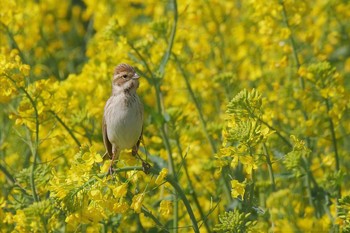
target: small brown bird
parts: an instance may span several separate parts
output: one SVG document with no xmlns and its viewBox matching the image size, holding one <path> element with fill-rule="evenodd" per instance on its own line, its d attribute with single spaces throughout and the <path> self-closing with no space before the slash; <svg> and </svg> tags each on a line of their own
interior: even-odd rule
<svg viewBox="0 0 350 233">
<path fill-rule="evenodd" d="M 133 67 L 127 64 L 119 64 L 115 69 L 112 84 L 112 95 L 107 101 L 104 110 L 103 123 L 102 127 L 104 144 L 108 154 L 112 161 L 109 169 L 112 174 L 112 167 L 114 160 L 119 158 L 121 150 L 126 149 L 132 149 L 132 154 L 137 155 L 142 136 L 143 122 L 143 106 L 136 92 L 139 86 L 139 76 Z"/>
</svg>

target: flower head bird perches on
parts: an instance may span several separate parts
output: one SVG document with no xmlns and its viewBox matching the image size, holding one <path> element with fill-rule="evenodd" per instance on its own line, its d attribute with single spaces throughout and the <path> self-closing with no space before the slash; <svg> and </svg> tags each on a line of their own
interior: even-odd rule
<svg viewBox="0 0 350 233">
<path fill-rule="evenodd" d="M 103 123 L 102 127 L 104 144 L 111 161 L 109 171 L 112 175 L 112 168 L 114 160 L 119 159 L 120 152 L 124 149 L 132 149 L 132 155 L 138 155 L 138 150 L 142 136 L 143 122 L 143 106 L 136 92 L 139 86 L 139 76 L 133 67 L 127 64 L 119 64 L 115 69 L 112 84 L 112 92 L 111 96 L 107 101 L 104 110 Z M 145 162 L 142 160 L 144 165 Z"/>
</svg>

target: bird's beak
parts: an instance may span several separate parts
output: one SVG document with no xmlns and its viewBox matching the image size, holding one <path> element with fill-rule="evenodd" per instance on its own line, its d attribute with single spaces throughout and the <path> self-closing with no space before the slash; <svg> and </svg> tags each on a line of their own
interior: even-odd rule
<svg viewBox="0 0 350 233">
<path fill-rule="evenodd" d="M 132 78 L 133 79 L 139 79 L 140 77 L 136 72 Z"/>
</svg>

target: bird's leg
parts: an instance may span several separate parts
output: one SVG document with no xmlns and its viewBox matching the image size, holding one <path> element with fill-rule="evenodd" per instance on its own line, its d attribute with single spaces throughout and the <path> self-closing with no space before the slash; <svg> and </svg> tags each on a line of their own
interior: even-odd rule
<svg viewBox="0 0 350 233">
<path fill-rule="evenodd" d="M 112 176 L 113 172 L 113 164 L 115 159 L 118 159 L 119 155 L 119 151 L 118 148 L 113 146 L 113 152 L 111 161 L 110 165 L 109 170 L 110 175 Z"/>
<path fill-rule="evenodd" d="M 141 136 L 139 140 L 137 143 L 132 149 L 132 155 L 135 156 L 141 160 L 142 162 L 143 171 L 147 174 L 151 171 L 149 171 L 151 167 L 151 166 L 148 162 L 141 158 L 142 157 L 138 154 L 139 144 L 140 146 Z"/>
<path fill-rule="evenodd" d="M 138 141 L 136 145 L 132 148 L 132 155 L 135 156 L 143 162 L 145 162 L 140 156 L 138 153 L 138 152 L 140 141 Z"/>
<path fill-rule="evenodd" d="M 142 132 L 137 142 L 133 147 L 132 150 L 132 154 L 133 156 L 137 156 L 143 163 L 145 162 L 140 156 L 138 153 L 139 148 L 142 138 Z"/>
<path fill-rule="evenodd" d="M 110 175 L 112 176 L 113 174 L 113 166 L 112 168 L 113 165 L 115 154 L 113 153 L 111 162 L 108 170 Z"/>
<path fill-rule="evenodd" d="M 137 155 L 141 160 L 143 160 L 139 157 L 138 152 L 139 148 L 142 138 L 142 133 L 137 142 L 132 149 L 132 155 L 135 156 Z"/>
</svg>

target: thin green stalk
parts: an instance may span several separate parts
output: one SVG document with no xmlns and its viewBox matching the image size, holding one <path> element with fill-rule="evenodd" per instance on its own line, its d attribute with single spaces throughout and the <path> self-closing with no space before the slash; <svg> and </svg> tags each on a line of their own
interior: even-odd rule
<svg viewBox="0 0 350 233">
<path fill-rule="evenodd" d="M 167 128 L 166 121 L 162 120 L 160 129 L 162 138 L 167 152 L 168 160 L 169 174 L 174 175 L 174 178 L 177 179 L 176 175 L 174 159 L 173 160 L 172 150 L 168 136 L 167 132 Z M 155 86 L 157 103 L 158 114 L 159 114 L 164 117 L 164 111 L 165 113 L 164 107 L 162 103 L 163 98 L 161 92 L 160 87 L 157 83 Z M 174 197 L 174 210 L 173 215 L 174 213 L 174 219 L 173 224 L 174 222 L 173 228 L 174 232 L 177 232 L 178 226 L 178 208 L 177 197 L 177 193 L 175 190 Z"/>
<path fill-rule="evenodd" d="M 194 232 L 199 232 L 199 227 L 198 229 L 197 221 L 195 217 L 189 201 L 188 200 L 186 196 L 174 177 L 173 177 L 169 175 L 166 178 L 167 182 L 171 184 L 178 194 L 178 195 L 182 200 L 185 206 L 190 218 L 192 222 L 192 225 Z"/>
<path fill-rule="evenodd" d="M 317 189 L 318 185 L 310 169 L 309 161 L 305 158 L 303 158 L 304 164 L 304 169 L 307 175 L 306 178 L 308 191 L 311 204 L 313 205 L 316 211 L 315 212 L 316 218 L 317 216 L 317 210 L 315 205 L 312 200 L 312 193 L 310 181 Z M 297 48 L 295 40 L 293 36 L 293 33 L 291 33 L 290 38 L 289 36 L 290 43 L 292 47 L 293 56 L 297 67 L 297 69 L 299 69 L 301 65 L 300 61 L 298 57 Z M 282 14 L 284 23 L 287 28 L 292 32 L 290 25 L 289 25 L 287 13 L 286 8 L 284 2 L 284 0 L 280 0 L 280 4 L 282 8 Z M 302 77 L 299 77 L 300 86 L 302 90 L 305 90 L 305 83 Z M 306 111 L 302 110 L 302 113 L 305 120 L 308 120 L 309 118 Z M 306 141 L 310 148 L 310 140 L 307 136 Z"/>
<path fill-rule="evenodd" d="M 163 116 L 165 111 L 162 103 L 163 97 L 160 88 L 160 78 L 156 78 L 153 73 L 148 64 L 146 60 L 138 50 L 134 47 L 132 43 L 128 43 L 129 45 L 133 50 L 139 57 L 141 59 L 147 70 L 147 71 L 150 75 L 149 79 L 155 90 L 156 94 L 157 111 L 159 115 Z M 175 174 L 174 167 L 174 162 L 172 156 L 172 151 L 169 140 L 167 135 L 166 122 L 162 121 L 160 130 L 164 145 L 168 154 L 168 161 L 169 171 L 171 174 Z M 142 75 L 148 77 L 146 76 L 148 75 L 144 74 Z"/>
<path fill-rule="evenodd" d="M 48 224 L 47 225 L 47 220 L 44 216 L 40 215 L 40 220 L 42 221 L 43 227 L 43 232 L 46 233 L 48 232 L 47 226 Z"/>
<path fill-rule="evenodd" d="M 4 166 L 0 164 L 0 169 L 4 174 L 8 181 L 11 185 L 15 185 L 16 181 L 15 179 L 8 170 Z"/>
<path fill-rule="evenodd" d="M 162 93 L 160 89 L 160 80 L 162 80 L 164 76 L 166 66 L 169 60 L 174 43 L 177 26 L 178 17 L 177 2 L 176 0 L 173 0 L 173 23 L 171 31 L 167 49 L 162 59 L 157 73 L 158 77 L 158 82 L 155 82 L 155 88 L 157 95 L 157 101 L 158 113 L 164 116 L 165 112 L 163 103 L 163 97 Z M 177 179 L 175 170 L 175 166 L 172 154 L 170 143 L 167 134 L 167 130 L 166 121 L 162 120 L 161 132 L 164 143 L 168 153 L 169 172 L 174 176 L 175 180 Z M 175 192 L 174 199 L 174 220 L 173 222 L 174 232 L 177 232 L 178 228 L 178 213 L 177 192 Z"/>
<path fill-rule="evenodd" d="M 29 100 L 32 106 L 33 106 L 35 117 L 35 138 L 34 147 L 30 148 L 33 156 L 33 163 L 31 169 L 30 180 L 33 199 L 37 202 L 39 199 L 36 190 L 34 178 L 34 174 L 38 157 L 39 134 L 39 116 L 35 102 L 29 94 L 25 89 L 24 87 L 21 87 L 17 85 L 17 84 L 10 76 L 6 75 L 7 78 L 12 81 L 18 90 L 22 91 Z M 1 23 L 1 24 L 5 29 L 6 30 L 10 40 L 13 45 L 18 51 L 21 58 L 24 62 L 24 63 L 28 63 L 28 62 L 25 57 L 24 54 L 19 47 L 12 33 L 8 27 L 5 24 Z"/>
<path fill-rule="evenodd" d="M 283 140 L 288 146 L 292 148 L 293 146 L 289 141 L 288 139 L 283 136 L 280 132 L 261 118 L 255 115 L 251 109 L 247 107 L 248 108 L 246 108 L 249 113 L 252 117 L 256 119 L 260 122 L 266 126 L 271 130 L 275 132 L 279 138 Z"/>
<path fill-rule="evenodd" d="M 39 201 L 38 195 L 37 194 L 35 185 L 34 174 L 38 157 L 39 134 L 39 116 L 37 108 L 34 100 L 33 99 L 25 89 L 24 87 L 18 86 L 16 82 L 9 76 L 5 75 L 8 79 L 12 81 L 18 90 L 22 91 L 29 100 L 32 106 L 33 106 L 35 117 L 35 137 L 34 146 L 31 147 L 31 149 L 33 157 L 33 163 L 31 168 L 30 179 L 32 194 L 33 198 L 35 202 Z"/>
<path fill-rule="evenodd" d="M 182 156 L 182 150 L 177 136 L 176 141 L 176 143 L 179 149 L 179 153 L 181 157 L 185 173 L 187 179 L 190 192 L 198 210 L 203 221 L 205 227 L 207 231 L 208 232 L 210 233 L 211 231 L 207 221 L 207 217 L 205 216 L 202 208 L 198 200 L 197 194 L 195 190 L 191 179 L 188 172 L 186 159 Z"/>
<path fill-rule="evenodd" d="M 159 115 L 163 116 L 165 111 L 162 103 L 163 97 L 160 89 L 159 78 L 156 78 L 153 73 L 148 64 L 142 55 L 133 45 L 133 44 L 129 43 L 129 45 L 136 53 L 142 61 L 146 68 L 149 74 L 151 75 L 149 79 L 155 90 L 156 94 L 157 111 Z M 166 124 L 163 120 L 160 128 L 161 134 L 166 150 L 168 153 L 168 161 L 169 171 L 171 174 L 175 174 L 174 167 L 175 167 L 174 162 L 172 156 L 172 151 L 169 140 L 167 134 Z"/>
<path fill-rule="evenodd" d="M 304 170 L 306 174 L 305 178 L 307 191 L 309 200 L 309 204 L 314 207 L 315 213 L 315 217 L 320 217 L 318 211 L 317 207 L 314 201 L 312 200 L 314 199 L 313 194 L 313 189 L 316 190 L 318 190 L 318 185 L 312 173 L 309 168 L 310 166 L 308 160 L 304 157 L 302 157 L 301 162 L 302 162 L 301 165 Z M 312 186 L 313 184 L 313 188 Z"/>
<path fill-rule="evenodd" d="M 19 54 L 21 58 L 24 62 L 24 63 L 29 64 L 25 57 L 23 52 L 22 51 L 19 47 L 15 39 L 13 34 L 7 25 L 2 22 L 0 22 L 0 23 L 5 29 L 9 38 L 11 46 L 17 50 L 18 50 Z"/>
<path fill-rule="evenodd" d="M 217 153 L 217 149 L 215 143 L 213 139 L 210 135 L 207 129 L 207 125 L 205 119 L 204 120 L 204 115 L 200 107 L 200 105 L 194 93 L 190 83 L 188 75 L 183 68 L 180 63 L 175 54 L 173 54 L 174 59 L 185 81 L 186 87 L 190 94 L 191 98 L 195 105 L 196 109 L 198 113 L 199 119 L 201 123 L 202 128 L 207 139 L 211 147 L 212 153 L 215 154 Z M 225 191 L 229 200 L 231 198 L 230 191 L 230 186 L 229 184 L 224 177 L 223 175 L 221 179 L 224 185 Z M 226 170 L 223 170 L 223 174 L 227 174 Z"/>
<path fill-rule="evenodd" d="M 190 83 L 189 80 L 188 74 L 185 71 L 181 65 L 175 54 L 173 54 L 175 61 L 185 81 L 186 87 L 196 108 L 202 128 L 209 143 L 213 154 L 216 154 L 217 151 L 215 143 L 213 139 L 208 132 L 207 128 L 207 124 L 204 118 L 204 116 L 199 103 L 194 93 Z"/>
<path fill-rule="evenodd" d="M 155 85 L 155 82 L 156 78 L 153 73 L 145 58 L 143 56 L 130 41 L 127 41 L 127 42 L 130 47 L 137 55 L 141 60 L 143 64 L 146 68 L 147 72 L 148 72 L 150 76 L 149 78 L 146 74 L 142 73 L 142 77 L 143 76 L 147 78 L 147 81 L 151 82 L 151 84 Z M 139 70 L 138 72 L 140 72 Z"/>
<path fill-rule="evenodd" d="M 69 134 L 75 142 L 79 148 L 81 145 L 81 144 L 77 138 L 75 136 L 72 131 L 63 121 L 54 111 L 50 110 L 50 112 L 58 121 L 65 129 Z"/>
<path fill-rule="evenodd" d="M 205 2 L 207 5 L 207 9 L 208 9 L 213 22 L 214 22 L 215 25 L 217 30 L 216 29 L 216 34 L 217 34 L 220 40 L 220 42 L 218 45 L 218 46 L 220 50 L 220 57 L 224 68 L 224 70 L 227 62 L 226 55 L 226 51 L 227 49 L 225 45 L 225 41 L 224 36 L 220 29 L 221 25 L 222 27 L 222 22 L 220 22 L 218 21 L 216 16 L 215 15 L 215 7 L 211 6 L 210 1 L 206 0 Z M 208 33 L 210 33 L 209 30 Z M 205 24 L 204 26 L 206 26 Z"/>
<path fill-rule="evenodd" d="M 280 4 L 282 8 L 282 12 L 283 20 L 285 25 L 291 32 L 290 36 L 289 37 L 290 43 L 292 47 L 293 56 L 296 64 L 297 69 L 298 71 L 301 65 L 299 58 L 298 59 L 297 46 L 295 40 L 293 36 L 292 30 L 289 23 L 286 8 L 284 2 L 284 0 L 280 0 Z M 305 90 L 305 83 L 303 78 L 301 77 L 299 77 L 299 82 L 302 90 Z M 309 118 L 307 114 L 303 109 L 302 112 L 302 113 L 305 120 L 308 120 Z M 310 145 L 310 140 L 308 137 L 307 140 L 308 145 Z"/>
<path fill-rule="evenodd" d="M 143 206 L 142 205 L 141 211 L 145 216 L 151 218 L 158 226 L 159 227 L 164 231 L 167 232 L 169 232 L 169 230 L 167 230 L 163 224 L 149 211 Z"/>
<path fill-rule="evenodd" d="M 340 170 L 340 166 L 338 150 L 337 143 L 336 135 L 333 121 L 331 117 L 329 116 L 328 115 L 329 126 L 331 133 L 333 147 L 335 158 L 335 168 L 338 173 Z M 337 185 L 337 201 L 338 203 L 338 199 L 341 198 L 341 186 L 339 185 Z M 330 109 L 330 105 L 328 97 L 327 99 L 326 97 L 325 102 L 327 110 L 327 113 L 329 113 Z"/>
<path fill-rule="evenodd" d="M 167 49 L 164 55 L 160 64 L 158 72 L 159 72 L 159 77 L 162 78 L 163 78 L 165 70 L 165 68 L 170 57 L 172 49 L 174 42 L 177 26 L 178 17 L 177 2 L 178 1 L 174 0 L 172 1 L 173 5 L 173 25 L 172 27 Z"/>
<path fill-rule="evenodd" d="M 251 208 L 253 205 L 254 192 L 255 186 L 255 176 L 254 169 L 252 169 L 251 174 L 251 181 L 252 181 L 250 186 L 249 197 L 248 204 L 250 205 L 247 207 Z M 253 157 L 253 148 L 249 145 L 248 144 L 249 152 L 250 156 Z"/>
<path fill-rule="evenodd" d="M 108 225 L 107 224 L 109 223 L 103 222 L 102 225 L 102 230 L 101 228 L 102 233 L 107 233 L 108 231 Z"/>
<path fill-rule="evenodd" d="M 289 29 L 291 33 L 289 37 L 290 43 L 292 47 L 293 56 L 294 58 L 297 69 L 298 70 L 300 69 L 301 65 L 300 61 L 298 57 L 297 46 L 295 40 L 293 36 L 292 30 L 289 23 L 286 8 L 284 2 L 284 0 L 280 0 L 280 4 L 282 8 L 282 13 L 283 19 L 285 26 Z M 299 84 L 302 90 L 305 90 L 305 84 L 304 80 L 300 75 L 299 78 Z M 309 118 L 307 112 L 303 110 L 301 110 L 302 113 L 305 121 L 309 120 Z M 311 143 L 309 137 L 306 138 L 307 146 L 308 144 L 311 149 Z M 300 103 L 300 100 L 296 102 Z"/>
<path fill-rule="evenodd" d="M 339 171 L 340 169 L 339 156 L 338 152 L 336 136 L 335 132 L 334 125 L 333 121 L 331 117 L 328 117 L 330 129 L 331 130 L 332 142 L 335 155 L 335 159 L 336 163 L 335 165 L 336 171 Z M 325 100 L 326 105 L 327 109 L 328 114 L 330 110 L 330 104 L 328 99 L 325 99 Z"/>
<path fill-rule="evenodd" d="M 173 24 L 170 35 L 167 48 L 159 66 L 157 74 L 157 78 L 153 73 L 146 61 L 136 48 L 129 42 L 129 45 L 136 53 L 140 58 L 146 67 L 147 71 L 152 75 L 150 80 L 155 90 L 156 94 L 157 111 L 160 116 L 164 116 L 165 112 L 163 101 L 163 96 L 160 87 L 161 82 L 164 77 L 165 72 L 165 68 L 169 60 L 174 43 L 177 25 L 178 17 L 177 5 L 177 1 L 173 0 Z M 166 123 L 163 118 L 161 125 L 160 130 L 163 141 L 165 147 L 167 152 L 168 160 L 169 173 L 173 175 L 176 180 L 175 164 L 173 159 L 171 147 L 167 132 L 167 127 Z M 177 195 L 175 191 L 174 202 L 174 223 L 173 227 L 175 232 L 177 232 L 178 226 L 178 212 Z"/>
<path fill-rule="evenodd" d="M 6 178 L 10 185 L 15 187 L 19 188 L 19 189 L 24 195 L 29 196 L 30 196 L 24 188 L 20 186 L 21 185 L 17 183 L 16 180 L 6 168 L 6 167 L 0 164 L 0 172 L 1 170 L 4 174 Z"/>
<path fill-rule="evenodd" d="M 292 47 L 293 56 L 297 67 L 299 69 L 301 64 L 299 59 L 298 56 L 296 43 L 292 33 L 291 33 L 289 37 L 290 43 Z M 291 28 L 289 23 L 287 14 L 286 9 L 284 2 L 284 0 L 280 0 L 280 4 L 282 8 L 282 14 L 284 23 L 287 28 L 291 31 Z M 305 85 L 304 81 L 300 76 L 299 78 L 300 84 L 302 89 L 305 89 Z"/>
<path fill-rule="evenodd" d="M 274 175 L 273 171 L 272 164 L 269 153 L 268 152 L 267 147 L 265 143 L 263 143 L 263 147 L 266 158 L 267 168 L 268 166 L 269 176 L 270 178 L 272 191 L 274 192 L 276 188 Z"/>
</svg>

